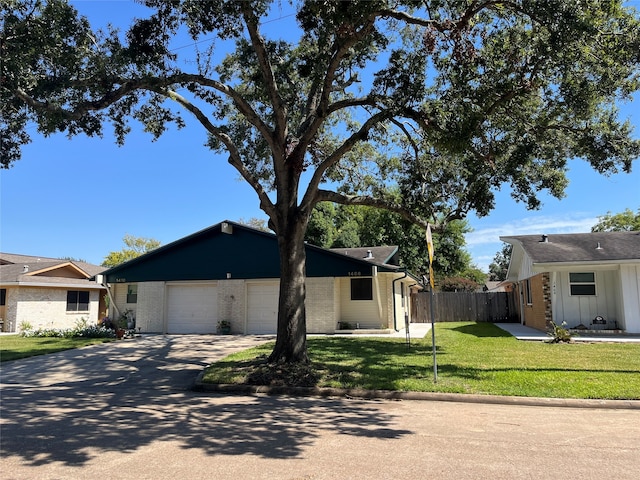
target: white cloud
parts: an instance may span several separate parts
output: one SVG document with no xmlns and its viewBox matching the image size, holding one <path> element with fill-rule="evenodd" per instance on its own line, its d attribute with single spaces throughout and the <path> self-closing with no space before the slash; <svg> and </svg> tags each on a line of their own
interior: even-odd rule
<svg viewBox="0 0 640 480">
<path fill-rule="evenodd" d="M 522 219 L 509 221 L 504 223 L 478 229 L 466 235 L 466 241 L 468 246 L 487 244 L 500 243 L 499 236 L 524 235 L 558 233 L 568 233 L 589 232 L 592 226 L 597 223 L 598 218 L 596 217 L 572 213 L 567 215 L 539 216 L 530 216 Z"/>
<path fill-rule="evenodd" d="M 493 260 L 496 254 L 502 247 L 502 243 L 498 237 L 503 236 L 543 234 L 589 232 L 592 226 L 599 220 L 591 214 L 574 212 L 569 214 L 545 215 L 528 215 L 520 219 L 506 221 L 501 223 L 489 223 L 487 218 L 474 223 L 488 226 L 477 228 L 465 236 L 468 250 L 472 257 L 474 264 L 483 271 L 488 271 L 488 266 Z"/>
</svg>

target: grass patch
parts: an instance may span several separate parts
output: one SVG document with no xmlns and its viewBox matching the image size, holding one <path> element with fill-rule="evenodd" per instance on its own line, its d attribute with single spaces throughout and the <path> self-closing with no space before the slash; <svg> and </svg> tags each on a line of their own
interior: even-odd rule
<svg viewBox="0 0 640 480">
<path fill-rule="evenodd" d="M 311 365 L 293 370 L 266 364 L 266 359 L 274 344 L 269 344 L 232 355 L 205 370 L 204 381 L 208 383 L 232 383 L 374 389 L 389 390 L 570 398 L 611 399 L 640 399 L 640 344 L 594 343 L 553 344 L 541 342 L 521 342 L 491 323 L 443 323 L 436 326 L 438 382 L 433 383 L 431 336 L 413 341 L 408 350 L 403 339 L 326 337 L 308 338 L 308 346 Z"/>
<path fill-rule="evenodd" d="M 108 342 L 114 340 L 107 338 L 69 338 L 47 337 L 24 337 L 17 335 L 4 335 L 0 337 L 0 361 L 6 361 L 52 353 L 59 351 L 77 348 L 94 344 Z"/>
</svg>

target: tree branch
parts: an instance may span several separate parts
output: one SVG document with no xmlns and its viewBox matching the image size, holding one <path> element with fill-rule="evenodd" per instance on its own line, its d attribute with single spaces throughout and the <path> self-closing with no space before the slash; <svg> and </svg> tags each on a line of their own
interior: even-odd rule
<svg viewBox="0 0 640 480">
<path fill-rule="evenodd" d="M 284 140 L 287 135 L 287 108 L 279 93 L 277 84 L 264 40 L 258 30 L 258 22 L 252 10 L 252 6 L 251 2 L 242 2 L 242 11 L 252 44 L 256 53 L 265 84 L 272 104 L 275 118 L 276 132 L 278 132 L 280 148 L 284 150 Z"/>
<path fill-rule="evenodd" d="M 217 127 L 213 125 L 205 114 L 188 100 L 174 91 L 166 89 L 164 90 L 158 89 L 153 91 L 173 100 L 191 112 L 210 134 L 214 136 L 224 144 L 230 155 L 228 161 L 252 187 L 256 192 L 259 198 L 262 209 L 270 216 L 275 211 L 274 206 L 257 178 L 246 168 L 238 151 L 231 138 Z"/>
<path fill-rule="evenodd" d="M 341 144 L 330 156 L 317 166 L 309 183 L 301 204 L 301 209 L 312 209 L 317 201 L 315 192 L 319 191 L 318 188 L 326 171 L 330 168 L 338 163 L 344 155 L 350 151 L 357 143 L 366 139 L 370 130 L 375 126 L 388 118 L 388 112 L 384 111 L 374 115 L 367 120 L 358 131 L 354 133 Z"/>
<path fill-rule="evenodd" d="M 392 203 L 381 199 L 367 196 L 350 196 L 327 190 L 319 190 L 316 197 L 318 202 L 325 201 L 346 205 L 363 206 L 368 206 L 387 210 L 398 214 L 409 221 L 425 228 L 431 222 L 414 214 L 404 207 L 396 203 Z"/>
</svg>

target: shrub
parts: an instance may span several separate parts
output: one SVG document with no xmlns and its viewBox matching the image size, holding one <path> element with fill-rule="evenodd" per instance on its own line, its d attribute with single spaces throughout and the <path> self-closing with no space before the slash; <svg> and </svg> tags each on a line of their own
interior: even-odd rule
<svg viewBox="0 0 640 480">
<path fill-rule="evenodd" d="M 472 280 L 466 278 L 460 277 L 448 277 L 443 279 L 440 283 L 440 287 L 443 292 L 460 292 L 467 291 L 471 292 L 475 291 L 478 287 L 478 283 Z"/>
<path fill-rule="evenodd" d="M 549 341 L 549 343 L 563 343 L 563 342 L 567 343 L 571 342 L 572 335 L 566 327 L 566 322 L 563 322 L 562 325 L 558 325 L 554 322 L 551 322 L 552 331 L 548 333 L 552 338 Z"/>
<path fill-rule="evenodd" d="M 112 330 L 103 326 L 95 325 L 87 325 L 86 320 L 77 322 L 75 328 L 63 329 L 50 328 L 26 329 L 19 334 L 24 337 L 58 338 L 75 338 L 79 337 L 86 338 L 115 338 L 115 332 Z"/>
</svg>

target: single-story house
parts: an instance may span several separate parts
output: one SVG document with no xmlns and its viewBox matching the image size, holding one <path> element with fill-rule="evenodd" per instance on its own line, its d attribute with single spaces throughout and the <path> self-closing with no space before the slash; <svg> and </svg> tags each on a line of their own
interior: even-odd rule
<svg viewBox="0 0 640 480">
<path fill-rule="evenodd" d="M 232 333 L 245 334 L 276 334 L 280 275 L 277 239 L 274 234 L 229 221 L 224 221 L 103 272 L 96 280 L 107 287 L 111 300 L 111 315 L 116 317 L 128 310 L 132 311 L 138 328 L 143 332 L 174 333 L 216 333 L 218 320 L 230 321 Z M 402 329 L 410 313 L 410 287 L 419 281 L 398 266 L 398 247 L 329 250 L 306 245 L 306 309 L 308 333 L 334 333 L 338 328 L 367 329 Z"/>
<path fill-rule="evenodd" d="M 503 236 L 499 238 L 513 246 L 507 280 L 514 282 L 518 294 L 521 323 L 545 331 L 552 321 L 559 325 L 565 323 L 568 328 L 607 330 L 620 330 L 630 333 L 640 333 L 640 232 L 595 232 L 591 233 L 546 235 Z"/>
<path fill-rule="evenodd" d="M 78 321 L 85 320 L 94 325 L 106 310 L 103 296 L 106 292 L 105 288 L 90 279 L 105 268 L 83 262 L 32 256 L 0 253 L 0 312 L 1 330 L 7 332 L 19 332 L 21 324 L 29 324 L 34 328 L 72 328 Z"/>
</svg>

